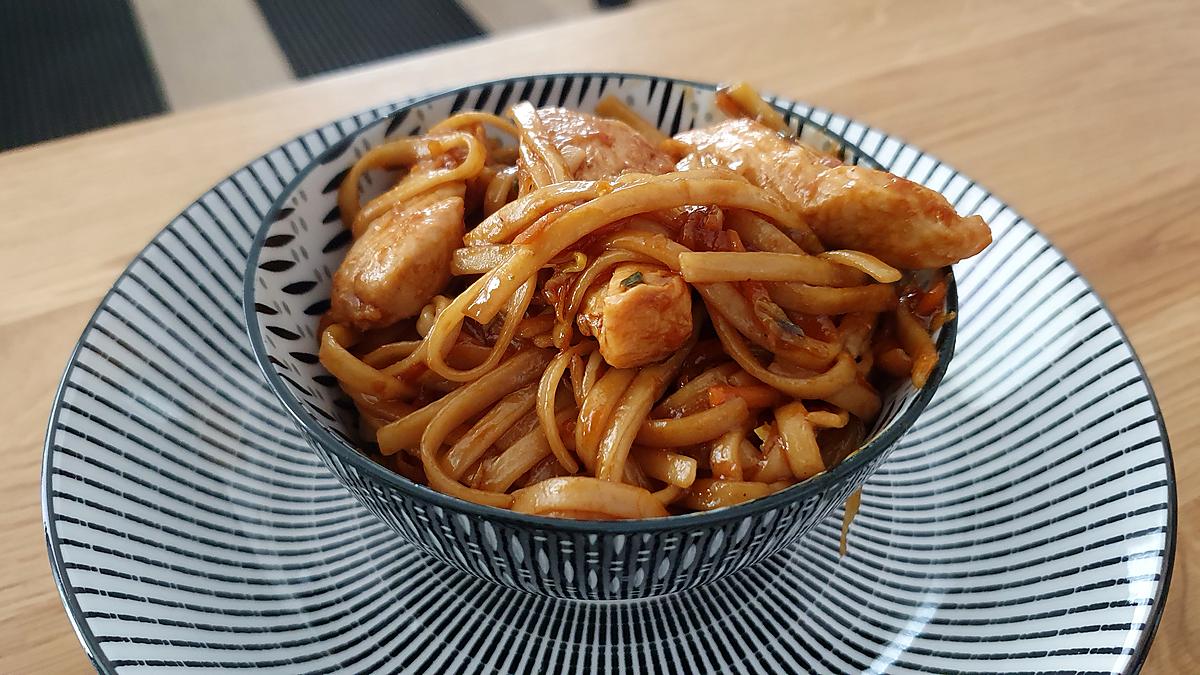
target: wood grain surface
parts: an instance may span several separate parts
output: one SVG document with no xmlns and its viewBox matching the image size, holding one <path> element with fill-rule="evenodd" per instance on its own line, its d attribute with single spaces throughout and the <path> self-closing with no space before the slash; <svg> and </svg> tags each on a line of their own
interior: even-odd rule
<svg viewBox="0 0 1200 675">
<path fill-rule="evenodd" d="M 99 299 L 127 263 L 170 218 L 229 171 L 300 132 L 338 116 L 413 94 L 503 75 L 575 69 L 628 70 L 708 80 L 747 79 L 767 91 L 815 103 L 899 135 L 978 179 L 1049 235 L 1096 288 L 1127 331 L 1149 374 L 1163 409 L 1174 449 L 1180 528 L 1170 599 L 1144 673 L 1200 673 L 1200 613 L 1187 609 L 1200 603 L 1200 541 L 1194 538 L 1200 514 L 1200 389 L 1195 384 L 1200 353 L 1200 161 L 1200 3 L 1099 0 L 1005 2 L 863 1 L 824 3 L 661 0 L 571 23 L 484 40 L 333 75 L 229 103 L 139 122 L 0 155 L 0 375 L 0 533 L 0 672 L 84 672 L 90 667 L 62 608 L 49 569 L 42 530 L 39 484 L 43 437 L 51 399 L 69 352 Z"/>
</svg>

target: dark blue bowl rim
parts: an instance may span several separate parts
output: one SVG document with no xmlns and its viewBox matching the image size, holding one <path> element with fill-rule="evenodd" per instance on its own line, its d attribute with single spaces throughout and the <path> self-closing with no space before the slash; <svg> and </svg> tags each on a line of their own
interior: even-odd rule
<svg viewBox="0 0 1200 675">
<path fill-rule="evenodd" d="M 878 435 L 835 468 L 771 495 L 723 509 L 648 519 L 610 521 L 561 519 L 525 514 L 466 501 L 406 479 L 374 461 L 326 429 L 291 392 L 269 360 L 255 306 L 258 262 L 268 230 L 295 190 L 313 170 L 344 151 L 358 136 L 404 111 L 440 99 L 488 85 L 502 85 L 537 78 L 574 77 L 610 77 L 664 81 L 713 91 L 717 84 L 641 74 L 568 72 L 524 75 L 474 83 L 406 101 L 389 114 L 345 136 L 312 160 L 283 190 L 265 214 L 246 261 L 243 304 L 248 334 L 256 361 L 273 392 L 310 440 L 370 477 L 409 496 L 449 510 L 527 528 L 607 535 L 644 533 L 697 528 L 733 521 L 796 501 L 837 484 L 898 442 L 931 401 L 953 355 L 958 318 L 944 324 L 937 345 L 939 361 L 924 387 L 906 409 Z M 824 125 L 806 121 L 878 167 L 874 159 Z M 957 290 L 951 268 L 946 267 L 948 287 L 946 310 L 957 312 Z"/>
</svg>

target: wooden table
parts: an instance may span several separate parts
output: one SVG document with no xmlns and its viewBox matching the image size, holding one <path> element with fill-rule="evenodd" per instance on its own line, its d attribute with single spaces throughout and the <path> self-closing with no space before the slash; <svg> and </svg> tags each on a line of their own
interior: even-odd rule
<svg viewBox="0 0 1200 675">
<path fill-rule="evenodd" d="M 1196 198 L 1200 193 L 1200 124 L 1200 5 L 1129 0 L 988 2 L 756 2 L 754 10 L 716 0 L 663 0 L 573 23 L 487 40 L 308 81 L 293 87 L 203 109 L 139 122 L 0 155 L 0 266 L 6 279 L 0 299 L 0 402 L 0 533 L 0 672 L 79 672 L 89 667 L 60 603 L 47 563 L 38 492 L 44 428 L 53 392 L 71 347 L 102 294 L 138 250 L 184 205 L 244 161 L 328 119 L 404 96 L 477 80 L 532 71 L 591 69 L 640 71 L 709 80 L 747 78 L 763 89 L 813 102 L 898 134 L 982 181 L 1047 233 L 1109 302 L 1145 364 L 1163 408 L 1175 453 L 1180 533 L 1170 600 L 1144 673 L 1200 672 L 1200 546 L 1194 536 L 1200 514 L 1200 393 L 1195 363 L 1200 351 L 1200 231 Z"/>
</svg>

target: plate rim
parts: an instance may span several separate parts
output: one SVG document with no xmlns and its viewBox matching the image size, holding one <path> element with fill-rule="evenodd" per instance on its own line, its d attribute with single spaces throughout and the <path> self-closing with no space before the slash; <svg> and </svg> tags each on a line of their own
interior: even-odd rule
<svg viewBox="0 0 1200 675">
<path fill-rule="evenodd" d="M 61 541 L 54 525 L 55 513 L 50 479 L 53 469 L 54 443 L 55 430 L 63 407 L 63 396 L 85 341 L 96 327 L 98 319 L 123 281 L 132 275 L 133 268 L 146 258 L 146 253 L 152 245 L 165 235 L 180 216 L 201 203 L 204 197 L 214 192 L 226 181 L 260 161 L 265 161 L 272 154 L 316 131 L 374 110 L 382 109 L 394 104 L 402 105 L 411 99 L 389 102 L 344 116 L 300 133 L 246 162 L 212 184 L 167 221 L 133 257 L 108 288 L 89 317 L 70 352 L 54 394 L 44 436 L 40 482 L 42 522 L 52 576 L 69 620 L 89 659 L 99 673 L 118 673 L 103 651 L 83 616 L 83 611 L 70 583 L 61 550 Z"/>
<path fill-rule="evenodd" d="M 40 486 L 42 522 L 52 576 L 67 617 L 90 662 L 101 673 L 117 673 L 116 669 L 105 654 L 87 622 L 68 577 L 57 530 L 51 483 L 53 468 L 55 430 L 63 407 L 63 397 L 84 343 L 96 326 L 99 317 L 122 282 L 131 275 L 134 266 L 144 259 L 150 246 L 166 234 L 177 219 L 232 177 L 288 145 L 324 128 L 393 105 L 393 110 L 381 115 L 380 120 L 386 120 L 397 108 L 474 87 L 536 77 L 605 76 L 661 80 L 666 79 L 705 87 L 703 82 L 652 74 L 603 71 L 554 71 L 487 80 L 379 104 L 329 121 L 281 142 L 220 178 L 168 220 L 127 264 L 98 302 L 71 350 L 54 394 L 44 436 Z M 1126 346 L 1147 392 L 1162 443 L 1167 495 L 1162 571 L 1145 624 L 1125 672 L 1136 675 L 1144 666 L 1164 615 L 1175 564 L 1178 527 L 1177 484 L 1170 438 L 1158 399 L 1140 356 L 1106 301 L 1086 278 L 1071 266 L 1073 273 L 1095 299 Z M 1017 219 L 1029 223 L 1011 205 L 987 188 L 983 188 L 1003 209 L 1010 211 Z M 339 139 L 302 168 L 293 181 L 303 177 L 317 160 L 344 140 Z M 1054 251 L 1070 264 L 1070 258 L 1041 230 L 1029 222 L 1032 228 L 1049 242 Z M 257 254 L 259 235 L 265 228 L 261 227 L 247 253 L 247 264 Z M 839 116 L 884 134 L 879 128 L 856 118 Z M 901 136 L 887 133 L 887 137 L 909 145 Z M 376 120 L 350 133 L 356 134 L 380 121 Z M 274 203 L 263 218 L 272 215 L 276 207 Z M 258 349 L 252 347 L 256 362 Z M 247 331 L 254 323 L 247 320 Z"/>
</svg>

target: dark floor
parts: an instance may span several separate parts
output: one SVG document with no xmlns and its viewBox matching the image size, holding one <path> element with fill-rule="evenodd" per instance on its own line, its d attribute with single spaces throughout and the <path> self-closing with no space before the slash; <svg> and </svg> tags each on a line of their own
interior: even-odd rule
<svg viewBox="0 0 1200 675">
<path fill-rule="evenodd" d="M 628 0 L 0 0 L 0 151 L 160 113 L 250 93 L 314 75 L 502 31 L 581 16 Z"/>
<path fill-rule="evenodd" d="M 257 0 L 264 17 L 297 76 L 302 78 L 333 70 L 483 35 L 484 31 L 454 0 L 343 0 L 339 2 L 324 0 Z"/>
<path fill-rule="evenodd" d="M 165 101 L 129 5 L 123 0 L 0 0 L 0 101 L 0 151 L 166 111 Z"/>
</svg>

